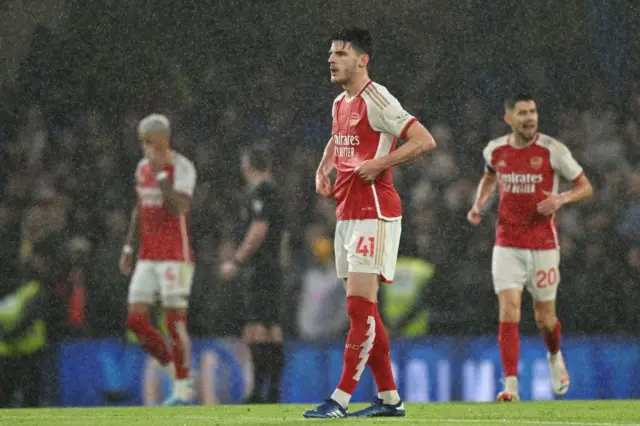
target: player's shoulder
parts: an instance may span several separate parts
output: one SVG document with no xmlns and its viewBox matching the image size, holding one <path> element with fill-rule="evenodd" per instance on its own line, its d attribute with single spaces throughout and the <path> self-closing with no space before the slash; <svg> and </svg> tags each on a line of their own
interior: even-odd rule
<svg viewBox="0 0 640 426">
<path fill-rule="evenodd" d="M 507 134 L 493 139 L 488 142 L 484 149 L 485 153 L 489 153 L 495 151 L 496 149 L 504 147 L 509 146 L 509 135 Z"/>
<path fill-rule="evenodd" d="M 182 170 L 194 171 L 195 173 L 195 166 L 193 162 L 183 154 L 174 151 L 173 159 L 173 163 L 174 167 L 184 169 Z"/>
<path fill-rule="evenodd" d="M 146 167 L 148 167 L 149 163 L 147 159 L 148 158 L 142 157 L 138 162 L 136 168 L 136 173 L 142 170 Z"/>
<path fill-rule="evenodd" d="M 346 94 L 346 91 L 344 91 L 342 92 L 334 98 L 333 104 L 334 106 L 338 103 L 345 98 Z"/>
<path fill-rule="evenodd" d="M 363 90 L 361 91 L 360 96 L 369 104 L 373 106 L 382 110 L 386 108 L 390 104 L 397 104 L 398 100 L 392 95 L 386 87 L 378 83 L 373 81 L 369 81 Z"/>
<path fill-rule="evenodd" d="M 536 145 L 540 146 L 549 150 L 551 154 L 562 155 L 569 152 L 568 147 L 562 142 L 557 139 L 543 133 L 539 133 L 538 138 L 536 141 Z"/>
</svg>

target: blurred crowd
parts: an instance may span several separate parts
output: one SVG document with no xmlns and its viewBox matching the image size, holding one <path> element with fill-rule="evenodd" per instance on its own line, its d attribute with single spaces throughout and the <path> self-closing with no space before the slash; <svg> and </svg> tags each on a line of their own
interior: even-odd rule
<svg viewBox="0 0 640 426">
<path fill-rule="evenodd" d="M 244 24 L 230 25 L 224 34 L 190 21 L 191 37 L 210 37 L 212 54 L 200 46 L 176 44 L 170 51 L 160 31 L 144 35 L 153 41 L 136 46 L 107 22 L 87 33 L 80 15 L 70 20 L 68 31 L 58 36 L 40 27 L 15 82 L 2 88 L 0 143 L 0 205 L 1 277 L 16 277 L 33 241 L 51 235 L 64 236 L 59 252 L 62 266 L 51 284 L 56 332 L 60 337 L 123 335 L 128 280 L 118 274 L 117 264 L 131 208 L 135 201 L 133 171 L 142 154 L 135 130 L 138 120 L 152 111 L 166 114 L 174 124 L 173 147 L 194 161 L 199 175 L 190 222 L 197 262 L 190 326 L 194 335 L 237 335 L 243 321 L 239 284 L 218 278 L 219 263 L 233 252 L 237 209 L 244 186 L 239 169 L 239 149 L 253 142 L 266 142 L 275 153 L 275 175 L 287 198 L 288 237 L 281 256 L 287 271 L 286 296 L 282 302 L 283 325 L 289 338 L 314 338 L 314 332 L 297 312 L 331 300 L 340 303 L 340 285 L 333 272 L 330 245 L 334 222 L 334 204 L 314 195 L 314 171 L 329 135 L 330 105 L 338 90 L 327 83 L 325 43 L 293 18 L 311 13 L 278 1 L 260 17 L 233 16 Z M 471 227 L 464 220 L 483 169 L 482 150 L 489 139 L 506 133 L 500 102 L 511 90 L 526 86 L 538 97 L 542 130 L 566 143 L 595 185 L 595 198 L 581 205 L 565 207 L 558 217 L 561 236 L 562 259 L 559 307 L 564 329 L 571 333 L 637 334 L 640 327 L 640 203 L 640 81 L 614 68 L 599 69 L 600 58 L 579 26 L 563 28 L 564 48 L 554 45 L 552 36 L 538 38 L 534 31 L 504 47 L 504 35 L 524 28 L 485 26 L 491 18 L 508 23 L 522 14 L 521 9 L 478 11 L 471 5 L 469 10 L 442 8 L 443 21 L 408 7 L 388 22 L 356 9 L 352 12 L 374 24 L 380 52 L 373 61 L 373 78 L 389 88 L 432 132 L 439 146 L 430 156 L 394 170 L 394 181 L 405 203 L 400 256 L 420 258 L 436 267 L 420 307 L 429 314 L 430 334 L 494 334 L 497 309 L 489 272 L 495 217 L 495 204 L 480 227 Z M 559 31 L 552 24 L 574 14 L 577 2 L 569 2 L 540 32 Z M 124 56 L 103 42 L 111 37 L 130 49 L 140 49 L 146 54 Z M 417 38 L 410 29 L 422 20 L 432 33 Z M 323 36 L 325 12 L 308 26 Z M 533 321 L 523 321 L 523 332 L 535 332 Z M 338 337 L 346 324 L 337 322 L 331 331 Z M 189 9 L 184 18 L 197 20 L 197 11 Z M 217 4 L 216 14 L 234 13 Z M 547 1 L 529 13 L 542 14 Z M 175 58 L 154 54 L 161 50 L 175 54 Z M 575 71 L 584 65 L 596 71 L 589 73 Z M 289 29 L 285 36 L 272 28 Z M 255 31 L 243 32 L 249 23 Z"/>
</svg>

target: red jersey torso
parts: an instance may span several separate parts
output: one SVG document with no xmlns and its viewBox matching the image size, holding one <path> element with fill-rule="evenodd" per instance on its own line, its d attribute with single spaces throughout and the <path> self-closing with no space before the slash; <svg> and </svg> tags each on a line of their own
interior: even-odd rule
<svg viewBox="0 0 640 426">
<path fill-rule="evenodd" d="M 186 215 L 176 216 L 170 215 L 155 177 L 147 160 L 143 158 L 138 165 L 136 172 L 136 190 L 140 215 L 141 245 L 138 254 L 138 259 L 143 260 L 193 262 L 193 253 Z M 168 178 L 176 191 L 191 197 L 195 186 L 196 176 L 195 168 L 189 160 L 178 153 L 174 153 L 172 163 L 165 166 L 164 171 L 168 172 Z"/>
<path fill-rule="evenodd" d="M 404 137 L 408 128 L 416 119 L 404 111 L 396 99 L 382 86 L 370 81 L 357 96 L 347 100 L 346 93 L 339 95 L 334 102 L 333 109 L 332 137 L 335 146 L 334 155 L 334 164 L 337 171 L 337 176 L 333 192 L 337 203 L 336 208 L 337 220 L 377 219 L 398 220 L 402 214 L 400 197 L 393 185 L 391 169 L 384 170 L 373 183 L 365 181 L 353 172 L 361 162 L 385 155 L 394 150 L 398 137 Z"/>
<path fill-rule="evenodd" d="M 528 249 L 553 249 L 559 247 L 555 216 L 545 216 L 537 212 L 537 205 L 548 196 L 544 193 L 557 193 L 560 177 L 574 181 L 582 175 L 582 169 L 572 156 L 569 150 L 560 142 L 544 134 L 538 134 L 530 144 L 522 148 L 515 148 L 509 142 L 510 136 L 505 136 L 490 142 L 483 153 L 488 168 L 496 173 L 500 194 L 496 232 L 496 245 L 501 246 Z"/>
</svg>

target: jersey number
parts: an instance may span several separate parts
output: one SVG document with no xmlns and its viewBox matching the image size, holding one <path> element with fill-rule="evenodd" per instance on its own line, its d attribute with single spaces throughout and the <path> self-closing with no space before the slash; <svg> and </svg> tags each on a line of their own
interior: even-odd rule
<svg viewBox="0 0 640 426">
<path fill-rule="evenodd" d="M 375 237 L 368 237 L 368 245 L 365 241 L 365 237 L 361 236 L 357 244 L 356 253 L 365 256 L 369 256 L 374 257 Z"/>
<path fill-rule="evenodd" d="M 536 273 L 536 287 L 542 289 L 554 286 L 557 282 L 558 277 L 558 273 L 556 268 L 552 268 L 547 271 L 543 270 L 538 270 Z"/>
</svg>

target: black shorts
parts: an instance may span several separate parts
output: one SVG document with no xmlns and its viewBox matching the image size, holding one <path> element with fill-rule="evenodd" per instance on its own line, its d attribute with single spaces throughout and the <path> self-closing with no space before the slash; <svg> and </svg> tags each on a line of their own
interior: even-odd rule
<svg viewBox="0 0 640 426">
<path fill-rule="evenodd" d="M 282 273 L 279 268 L 269 267 L 254 267 L 247 267 L 243 274 L 244 300 L 245 300 L 244 313 L 245 324 L 263 324 L 266 326 L 276 325 L 280 323 L 280 311 L 282 303 L 282 290 L 283 284 Z"/>
</svg>

